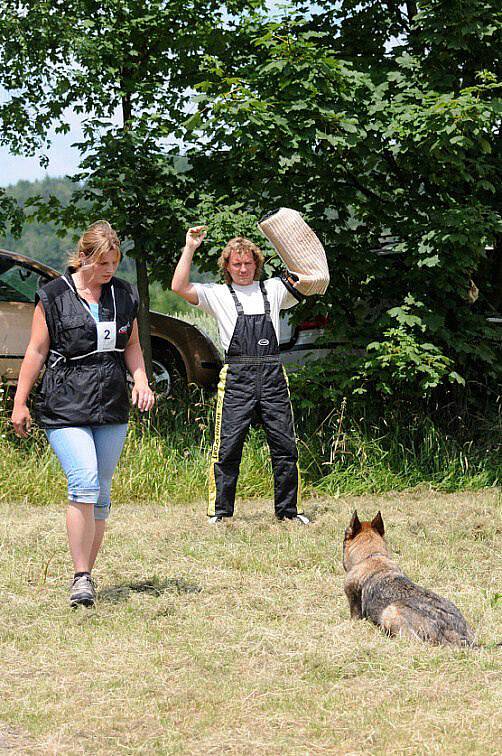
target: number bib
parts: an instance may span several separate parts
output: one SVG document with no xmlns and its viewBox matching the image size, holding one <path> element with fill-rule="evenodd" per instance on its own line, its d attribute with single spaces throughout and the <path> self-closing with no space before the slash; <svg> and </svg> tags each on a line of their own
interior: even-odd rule
<svg viewBox="0 0 502 756">
<path fill-rule="evenodd" d="M 116 344 L 116 325 L 115 321 L 103 321 L 96 323 L 97 331 L 97 352 L 103 352 L 115 350 Z"/>
</svg>

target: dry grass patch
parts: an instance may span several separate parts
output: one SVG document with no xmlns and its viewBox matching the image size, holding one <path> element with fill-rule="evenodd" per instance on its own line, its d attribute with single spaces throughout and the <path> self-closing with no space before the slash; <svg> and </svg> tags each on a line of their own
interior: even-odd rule
<svg viewBox="0 0 502 756">
<path fill-rule="evenodd" d="M 303 754 L 464 753 L 497 754 L 500 737 L 500 649 L 485 647 L 476 651 L 453 650 L 387 639 L 366 622 L 350 622 L 342 587 L 341 538 L 353 508 L 367 516 L 382 508 L 391 546 L 408 576 L 452 599 L 466 615 L 484 645 L 502 640 L 500 590 L 502 524 L 499 493 L 490 489 L 479 493 L 440 495 L 428 491 L 394 495 L 309 500 L 306 508 L 315 520 L 309 528 L 274 521 L 271 501 L 239 502 L 235 521 L 209 528 L 202 503 L 169 507 L 116 505 L 97 571 L 100 599 L 95 609 L 72 611 L 66 606 L 69 570 L 61 506 L 0 505 L 2 615 L 0 619 L 0 748 L 27 753 Z"/>
</svg>

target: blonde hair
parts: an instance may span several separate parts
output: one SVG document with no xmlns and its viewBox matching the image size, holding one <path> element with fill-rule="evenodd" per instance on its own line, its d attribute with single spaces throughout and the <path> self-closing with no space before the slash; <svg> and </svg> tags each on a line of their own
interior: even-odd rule
<svg viewBox="0 0 502 756">
<path fill-rule="evenodd" d="M 121 256 L 120 241 L 116 233 L 108 221 L 104 220 L 99 220 L 94 223 L 83 233 L 78 242 L 75 250 L 70 253 L 68 257 L 68 266 L 75 271 L 82 267 L 83 259 L 88 264 L 94 264 L 100 262 L 103 256 L 110 251 L 116 251 L 120 262 Z"/>
<path fill-rule="evenodd" d="M 222 271 L 226 284 L 232 283 L 232 278 L 228 270 L 228 262 L 231 254 L 234 250 L 237 254 L 251 253 L 256 264 L 254 280 L 259 280 L 262 273 L 264 262 L 264 258 L 263 254 L 258 246 L 248 239 L 244 237 L 233 237 L 226 245 L 222 251 L 218 261 L 218 268 Z"/>
</svg>

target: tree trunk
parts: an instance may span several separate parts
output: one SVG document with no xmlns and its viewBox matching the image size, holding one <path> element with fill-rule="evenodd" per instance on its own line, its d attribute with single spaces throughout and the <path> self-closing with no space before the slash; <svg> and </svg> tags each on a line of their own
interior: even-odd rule
<svg viewBox="0 0 502 756">
<path fill-rule="evenodd" d="M 141 242 L 133 238 L 134 244 L 134 253 L 136 268 L 137 286 L 140 300 L 138 314 L 137 318 L 138 322 L 139 336 L 145 362 L 146 371 L 150 384 L 153 378 L 152 355 L 152 350 L 150 330 L 150 309 L 149 290 L 147 266 L 143 256 L 143 250 Z M 126 94 L 122 99 L 123 130 L 128 129 L 132 126 L 132 111 L 130 94 Z"/>
<path fill-rule="evenodd" d="M 411 27 L 411 25 L 418 11 L 417 8 L 417 3 L 413 0 L 409 0 L 405 3 L 406 5 L 408 20 L 409 23 Z"/>
<path fill-rule="evenodd" d="M 139 335 L 149 382 L 151 383 L 153 377 L 152 358 L 152 351 L 150 329 L 150 306 L 148 276 L 146 262 L 138 255 L 135 260 L 136 264 L 136 268 L 137 284 L 140 301 L 138 313 L 138 323 Z"/>
</svg>

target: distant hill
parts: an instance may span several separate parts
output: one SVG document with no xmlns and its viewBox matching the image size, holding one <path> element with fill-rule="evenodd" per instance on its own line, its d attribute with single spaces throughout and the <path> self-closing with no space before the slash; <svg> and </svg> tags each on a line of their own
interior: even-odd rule
<svg viewBox="0 0 502 756">
<path fill-rule="evenodd" d="M 32 258 L 48 265 L 62 272 L 66 265 L 67 255 L 74 247 L 82 229 L 69 229 L 63 238 L 59 237 L 54 224 L 35 221 L 25 224 L 21 237 L 17 239 L 9 234 L 0 238 L 0 247 Z M 6 188 L 6 193 L 13 196 L 22 207 L 30 197 L 40 195 L 45 197 L 56 196 L 63 205 L 68 203 L 75 188 L 75 184 L 66 178 L 47 178 L 33 182 L 22 180 Z M 162 287 L 160 283 L 155 282 L 150 285 L 151 308 L 163 312 L 175 312 L 182 313 L 193 309 L 179 297 Z M 134 260 L 124 257 L 120 265 L 119 276 L 135 283 L 136 279 Z M 199 276 L 194 269 L 194 276 L 197 280 L 208 276 Z"/>
<path fill-rule="evenodd" d="M 25 224 L 21 237 L 17 239 L 9 234 L 0 238 L 0 247 L 25 255 L 48 265 L 60 271 L 64 270 L 68 253 L 73 249 L 81 231 L 80 229 L 69 229 L 64 237 L 59 237 L 56 232 L 56 226 L 52 223 L 42 223 L 35 221 Z M 67 178 L 47 178 L 31 182 L 23 180 L 6 188 L 6 193 L 14 197 L 23 208 L 29 198 L 39 195 L 46 197 L 55 196 L 64 205 L 68 203 L 75 188 L 75 184 Z M 134 263 L 130 258 L 125 258 L 120 266 L 121 276 L 135 282 L 135 268 Z"/>
<path fill-rule="evenodd" d="M 15 239 L 9 234 L 0 238 L 0 246 L 15 252 L 26 255 L 55 268 L 61 271 L 64 267 L 66 256 L 74 244 L 73 233 L 69 231 L 63 238 L 57 237 L 54 224 L 34 222 L 25 224 L 22 235 L 19 239 Z M 32 182 L 23 180 L 14 185 L 7 187 L 6 193 L 13 196 L 23 207 L 28 199 L 36 195 L 47 197 L 55 195 L 63 204 L 67 204 L 74 190 L 73 182 L 65 178 L 46 178 L 42 180 Z"/>
</svg>

